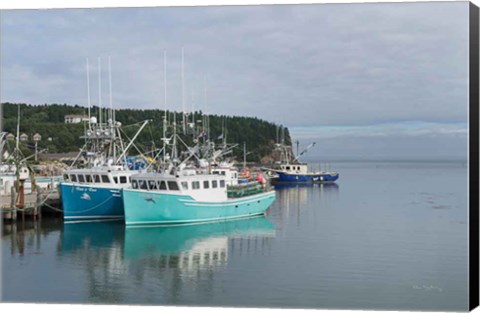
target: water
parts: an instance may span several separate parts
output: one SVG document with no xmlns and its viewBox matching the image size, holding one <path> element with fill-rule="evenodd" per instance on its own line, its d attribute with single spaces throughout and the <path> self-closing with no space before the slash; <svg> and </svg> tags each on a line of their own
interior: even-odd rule
<svg viewBox="0 0 480 313">
<path fill-rule="evenodd" d="M 294 187 L 277 189 L 277 199 L 265 217 L 193 226 L 127 229 L 120 223 L 80 223 L 63 225 L 61 220 L 44 218 L 41 224 L 29 223 L 4 227 L 2 239 L 2 297 L 5 302 L 91 303 L 258 307 L 460 311 L 468 309 L 468 214 L 467 203 L 468 169 L 464 163 L 447 162 L 427 163 L 384 163 L 362 162 L 358 163 L 338 163 L 329 165 L 341 173 L 337 185 Z"/>
</svg>

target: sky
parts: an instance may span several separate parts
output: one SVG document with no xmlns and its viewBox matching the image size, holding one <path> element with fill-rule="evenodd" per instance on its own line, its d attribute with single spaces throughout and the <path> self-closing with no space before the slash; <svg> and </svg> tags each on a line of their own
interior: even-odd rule
<svg viewBox="0 0 480 313">
<path fill-rule="evenodd" d="M 88 104 L 86 60 L 89 59 L 90 99 L 92 105 L 99 104 L 98 58 L 101 57 L 101 103 L 107 106 L 110 100 L 108 62 L 111 58 L 112 101 L 115 108 L 187 110 L 201 110 L 211 114 L 253 116 L 288 127 L 294 140 L 299 140 L 301 148 L 315 141 L 317 145 L 309 151 L 307 158 L 324 160 L 365 158 L 380 159 L 466 159 L 468 144 L 468 2 L 421 2 L 417 3 L 391 3 L 185 7 L 25 10 L 2 10 L 0 24 L 0 80 L 0 100 L 4 102 Z M 164 52 L 167 56 L 167 100 L 165 104 Z M 182 48 L 184 52 L 184 88 L 182 93 Z"/>
</svg>

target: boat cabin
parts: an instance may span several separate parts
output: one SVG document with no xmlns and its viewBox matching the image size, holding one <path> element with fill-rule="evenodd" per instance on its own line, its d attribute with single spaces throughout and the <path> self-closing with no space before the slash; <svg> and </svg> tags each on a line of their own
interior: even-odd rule
<svg viewBox="0 0 480 313">
<path fill-rule="evenodd" d="M 213 174 L 177 175 L 170 175 L 166 173 L 140 173 L 132 176 L 131 188 L 143 190 L 155 193 L 168 193 L 182 195 L 188 195 L 198 200 L 211 201 L 226 200 L 227 196 L 227 181 L 224 176 Z"/>
<path fill-rule="evenodd" d="M 300 164 L 284 164 L 280 165 L 280 169 L 284 172 L 288 173 L 301 174 L 307 174 L 308 172 L 308 165 L 306 164 L 302 164 L 298 163 Z"/>
<path fill-rule="evenodd" d="M 220 175 L 225 176 L 226 184 L 229 185 L 237 185 L 238 183 L 238 172 L 236 169 L 226 168 L 215 168 L 213 169 L 212 169 L 211 173 L 215 175 Z"/>
<path fill-rule="evenodd" d="M 63 176 L 64 182 L 69 183 L 74 183 L 90 185 L 111 185 L 115 186 L 126 187 L 130 186 L 131 180 L 131 175 L 138 172 L 133 171 L 116 169 L 100 168 L 92 168 L 90 169 L 79 169 L 69 170 L 65 172 Z"/>
</svg>

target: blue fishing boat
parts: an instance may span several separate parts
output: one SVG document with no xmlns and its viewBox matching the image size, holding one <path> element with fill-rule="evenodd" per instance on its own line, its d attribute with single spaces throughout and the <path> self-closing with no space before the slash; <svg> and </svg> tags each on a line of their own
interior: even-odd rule
<svg viewBox="0 0 480 313">
<path fill-rule="evenodd" d="M 308 171 L 308 165 L 304 163 L 290 163 L 288 164 L 281 164 L 279 169 L 274 171 L 279 177 L 272 181 L 275 183 L 326 183 L 335 182 L 339 176 L 338 172 L 328 171 L 322 171 L 314 172 Z"/>
<path fill-rule="evenodd" d="M 309 171 L 307 163 L 302 163 L 298 161 L 299 157 L 309 150 L 308 149 L 314 146 L 315 141 L 304 150 L 291 161 L 290 152 L 283 145 L 285 159 L 275 168 L 267 169 L 271 173 L 276 174 L 274 178 L 271 180 L 273 184 L 290 183 L 331 183 L 336 181 L 339 177 L 339 173 L 335 171 Z M 297 142 L 297 152 L 298 150 L 298 140 Z"/>
<path fill-rule="evenodd" d="M 64 175 L 64 182 L 60 184 L 60 191 L 65 221 L 83 220 L 112 219 L 123 219 L 124 215 L 121 188 L 129 186 L 130 176 L 137 171 L 127 170 L 120 166 L 116 167 L 112 166 L 106 166 L 102 167 L 94 167 L 86 169 L 75 169 L 66 171 Z"/>
<path fill-rule="evenodd" d="M 111 219 L 123 219 L 124 213 L 121 189 L 130 186 L 130 176 L 141 171 L 132 169 L 126 161 L 126 154 L 136 138 L 148 122 L 146 120 L 126 147 L 121 139 L 120 124 L 110 120 L 108 124 L 104 125 L 96 123 L 96 119 L 92 118 L 85 136 L 86 142 L 77 159 L 83 156 L 87 159 L 83 168 L 76 168 L 72 167 L 64 172 L 63 181 L 59 186 L 63 210 L 64 221 Z"/>
</svg>

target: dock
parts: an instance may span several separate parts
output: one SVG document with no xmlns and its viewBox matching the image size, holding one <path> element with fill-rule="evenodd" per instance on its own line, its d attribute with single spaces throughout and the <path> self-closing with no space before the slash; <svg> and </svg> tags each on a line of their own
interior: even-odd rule
<svg viewBox="0 0 480 313">
<path fill-rule="evenodd" d="M 36 188 L 36 190 L 24 195 L 23 207 L 18 207 L 17 202 L 17 193 L 13 187 L 10 195 L 1 195 L 1 211 L 2 221 L 15 221 L 19 218 L 25 219 L 25 217 L 35 218 L 41 218 L 42 214 L 55 215 L 62 215 L 60 196 L 58 189 L 54 188 L 45 189 L 43 188 Z"/>
</svg>

